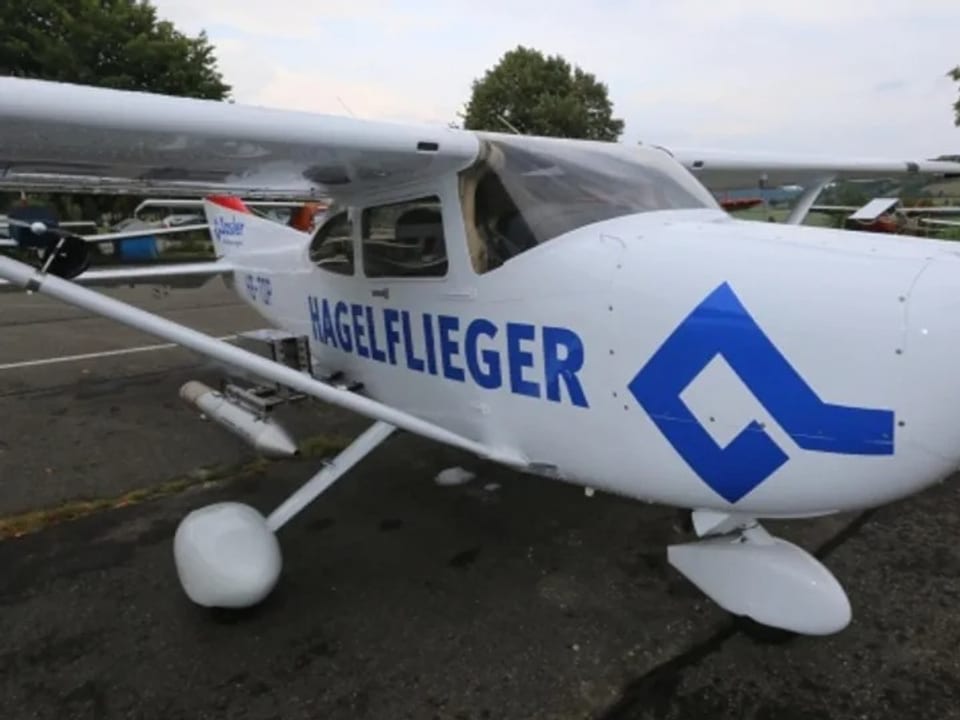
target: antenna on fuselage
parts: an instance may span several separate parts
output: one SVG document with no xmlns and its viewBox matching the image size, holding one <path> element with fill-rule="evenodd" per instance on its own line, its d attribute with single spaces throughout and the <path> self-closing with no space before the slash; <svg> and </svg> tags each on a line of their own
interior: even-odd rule
<svg viewBox="0 0 960 720">
<path fill-rule="evenodd" d="M 501 115 L 497 117 L 510 131 L 517 135 L 522 135 L 524 134 L 520 131 L 505 118 L 505 117 Z"/>
<path fill-rule="evenodd" d="M 342 99 L 341 97 L 337 96 L 338 101 L 351 117 L 356 118 L 356 116 L 346 103 Z"/>
</svg>

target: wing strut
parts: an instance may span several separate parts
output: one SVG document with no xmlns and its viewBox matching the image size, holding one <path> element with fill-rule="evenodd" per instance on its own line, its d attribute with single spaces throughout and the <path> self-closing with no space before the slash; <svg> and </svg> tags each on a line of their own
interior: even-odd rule
<svg viewBox="0 0 960 720">
<path fill-rule="evenodd" d="M 312 478 L 288 498 L 269 515 L 266 522 L 271 531 L 275 532 L 315 499 L 355 465 L 390 436 L 395 429 L 393 425 L 378 421 L 357 438 L 330 463 L 326 465 Z"/>
<path fill-rule="evenodd" d="M 794 206 L 784 224 L 790 224 L 799 225 L 804 222 L 814 204 L 826 186 L 833 181 L 834 176 L 827 176 L 815 181 L 806 188 Z"/>
</svg>

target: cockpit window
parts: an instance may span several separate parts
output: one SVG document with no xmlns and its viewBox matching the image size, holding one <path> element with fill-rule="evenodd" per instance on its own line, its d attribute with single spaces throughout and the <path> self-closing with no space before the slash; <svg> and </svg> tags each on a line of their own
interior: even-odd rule
<svg viewBox="0 0 960 720">
<path fill-rule="evenodd" d="M 422 277 L 442 277 L 447 274 L 448 262 L 444 233 L 440 198 L 435 195 L 414 200 L 367 208 L 362 213 L 362 242 L 365 276 L 370 277 L 392 277 L 399 278 Z"/>
<path fill-rule="evenodd" d="M 471 258 L 477 273 L 492 270 L 519 253 L 580 227 L 628 214 L 667 209 L 718 208 L 716 201 L 709 192 L 661 151 L 637 147 L 628 148 L 615 144 L 575 144 L 518 138 L 483 140 L 479 161 L 460 175 L 460 188 Z"/>
<path fill-rule="evenodd" d="M 346 275 L 353 275 L 354 269 L 353 225 L 347 209 L 334 214 L 318 229 L 311 242 L 309 250 L 311 260 L 318 266 L 328 271 Z"/>
</svg>

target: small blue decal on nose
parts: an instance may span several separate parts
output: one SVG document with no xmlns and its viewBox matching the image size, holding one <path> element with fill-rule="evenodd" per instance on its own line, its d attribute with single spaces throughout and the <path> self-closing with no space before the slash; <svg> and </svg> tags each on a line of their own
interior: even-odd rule
<svg viewBox="0 0 960 720">
<path fill-rule="evenodd" d="M 760 403 L 802 450 L 853 455 L 890 455 L 894 453 L 894 411 L 825 404 L 779 351 L 747 311 L 728 284 L 723 283 L 695 308 L 666 340 L 629 384 L 629 389 L 671 445 L 704 482 L 728 502 L 735 503 L 757 487 L 788 461 L 788 457 L 757 421 L 752 422 L 726 447 L 719 446 L 680 398 L 681 392 L 720 354 Z"/>
</svg>

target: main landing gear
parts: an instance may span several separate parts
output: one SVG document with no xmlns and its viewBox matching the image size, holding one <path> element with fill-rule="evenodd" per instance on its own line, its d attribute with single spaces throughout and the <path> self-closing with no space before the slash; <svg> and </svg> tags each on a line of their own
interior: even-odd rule
<svg viewBox="0 0 960 720">
<path fill-rule="evenodd" d="M 243 608 L 257 604 L 267 596 L 276 584 L 282 568 L 282 556 L 275 533 L 344 474 L 391 435 L 395 427 L 384 422 L 376 422 L 278 507 L 266 518 L 255 509 L 242 503 L 227 502 L 211 505 L 192 512 L 183 519 L 174 537 L 174 556 L 178 575 L 188 597 L 198 605 L 219 608 Z"/>
<path fill-rule="evenodd" d="M 694 530 L 702 540 L 668 547 L 668 561 L 705 594 L 730 613 L 748 617 L 762 624 L 802 634 L 825 635 L 842 631 L 851 621 L 851 607 L 844 590 L 828 569 L 809 553 L 796 545 L 770 535 L 755 519 L 707 511 L 693 511 L 692 516 Z"/>
</svg>

